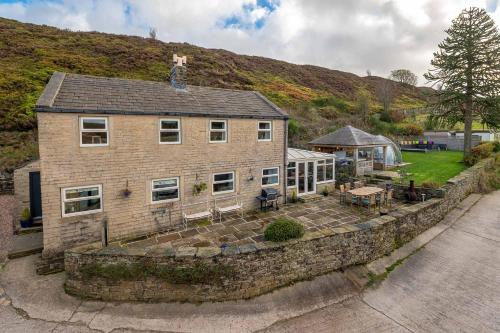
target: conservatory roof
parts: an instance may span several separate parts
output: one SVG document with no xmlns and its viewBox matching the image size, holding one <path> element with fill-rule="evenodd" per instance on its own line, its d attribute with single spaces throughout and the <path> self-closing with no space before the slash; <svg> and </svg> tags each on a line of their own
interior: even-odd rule
<svg viewBox="0 0 500 333">
<path fill-rule="evenodd" d="M 326 159 L 326 158 L 330 159 L 335 158 L 335 155 L 333 154 L 324 153 L 306 150 L 294 148 L 288 148 L 288 160 L 292 160 L 313 159 Z"/>
<path fill-rule="evenodd" d="M 346 126 L 333 132 L 314 140 L 309 143 L 315 145 L 349 146 L 363 146 L 384 145 L 388 145 L 388 139 L 382 136 L 377 136 L 373 135 L 351 126 Z"/>
</svg>

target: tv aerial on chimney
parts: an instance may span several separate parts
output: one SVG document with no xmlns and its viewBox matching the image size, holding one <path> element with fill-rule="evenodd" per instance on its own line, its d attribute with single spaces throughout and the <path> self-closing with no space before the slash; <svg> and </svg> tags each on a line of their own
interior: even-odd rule
<svg viewBox="0 0 500 333">
<path fill-rule="evenodd" d="M 180 57 L 175 54 L 173 56 L 173 61 L 174 65 L 170 73 L 170 78 L 171 84 L 174 88 L 184 90 L 186 89 L 187 81 L 187 70 L 186 66 L 187 61 L 187 57 L 185 56 Z"/>
</svg>

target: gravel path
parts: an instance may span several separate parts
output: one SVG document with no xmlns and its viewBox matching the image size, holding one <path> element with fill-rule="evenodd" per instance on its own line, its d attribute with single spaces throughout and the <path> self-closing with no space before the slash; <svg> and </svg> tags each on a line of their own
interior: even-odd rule
<svg viewBox="0 0 500 333">
<path fill-rule="evenodd" d="M 15 202 L 14 196 L 10 195 L 0 195 L 0 264 L 5 259 L 11 246 L 13 237 L 12 221 L 14 212 Z"/>
</svg>

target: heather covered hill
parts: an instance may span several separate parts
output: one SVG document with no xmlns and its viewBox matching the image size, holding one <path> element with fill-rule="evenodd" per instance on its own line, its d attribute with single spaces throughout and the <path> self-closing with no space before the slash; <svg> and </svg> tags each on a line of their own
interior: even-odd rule
<svg viewBox="0 0 500 333">
<path fill-rule="evenodd" d="M 53 71 L 57 71 L 115 77 L 151 80 L 168 80 L 173 53 L 188 56 L 188 80 L 190 84 L 228 88 L 257 90 L 290 113 L 295 120 L 295 142 L 300 145 L 315 136 L 348 122 L 369 129 L 374 125 L 365 121 L 360 123 L 356 111 L 356 97 L 360 91 L 365 91 L 370 97 L 371 114 L 377 114 L 381 109 L 380 101 L 377 97 L 377 90 L 388 81 L 377 76 L 361 77 L 350 73 L 309 65 L 298 65 L 261 57 L 239 55 L 225 50 L 204 48 L 184 43 L 166 43 L 148 38 L 91 32 L 75 32 L 42 25 L 27 24 L 0 18 L 0 133 L 0 169 L 11 168 L 19 163 L 36 155 L 35 138 L 36 116 L 33 112 L 34 104 Z M 395 109 L 420 107 L 425 106 L 429 90 L 391 82 L 393 99 L 391 108 Z"/>
</svg>

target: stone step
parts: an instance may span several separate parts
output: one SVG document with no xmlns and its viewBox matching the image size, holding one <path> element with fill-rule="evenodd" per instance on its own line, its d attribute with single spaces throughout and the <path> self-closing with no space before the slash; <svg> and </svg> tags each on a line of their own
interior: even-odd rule
<svg viewBox="0 0 500 333">
<path fill-rule="evenodd" d="M 324 196 L 319 194 L 312 194 L 308 195 L 305 195 L 300 197 L 299 199 L 300 201 L 305 203 L 316 202 L 324 199 Z"/>
<path fill-rule="evenodd" d="M 12 259 L 27 256 L 33 254 L 42 252 L 43 248 L 43 233 L 30 233 L 26 234 L 20 235 L 15 235 L 13 239 L 12 249 L 10 251 L 8 255 L 9 259 Z"/>
</svg>

